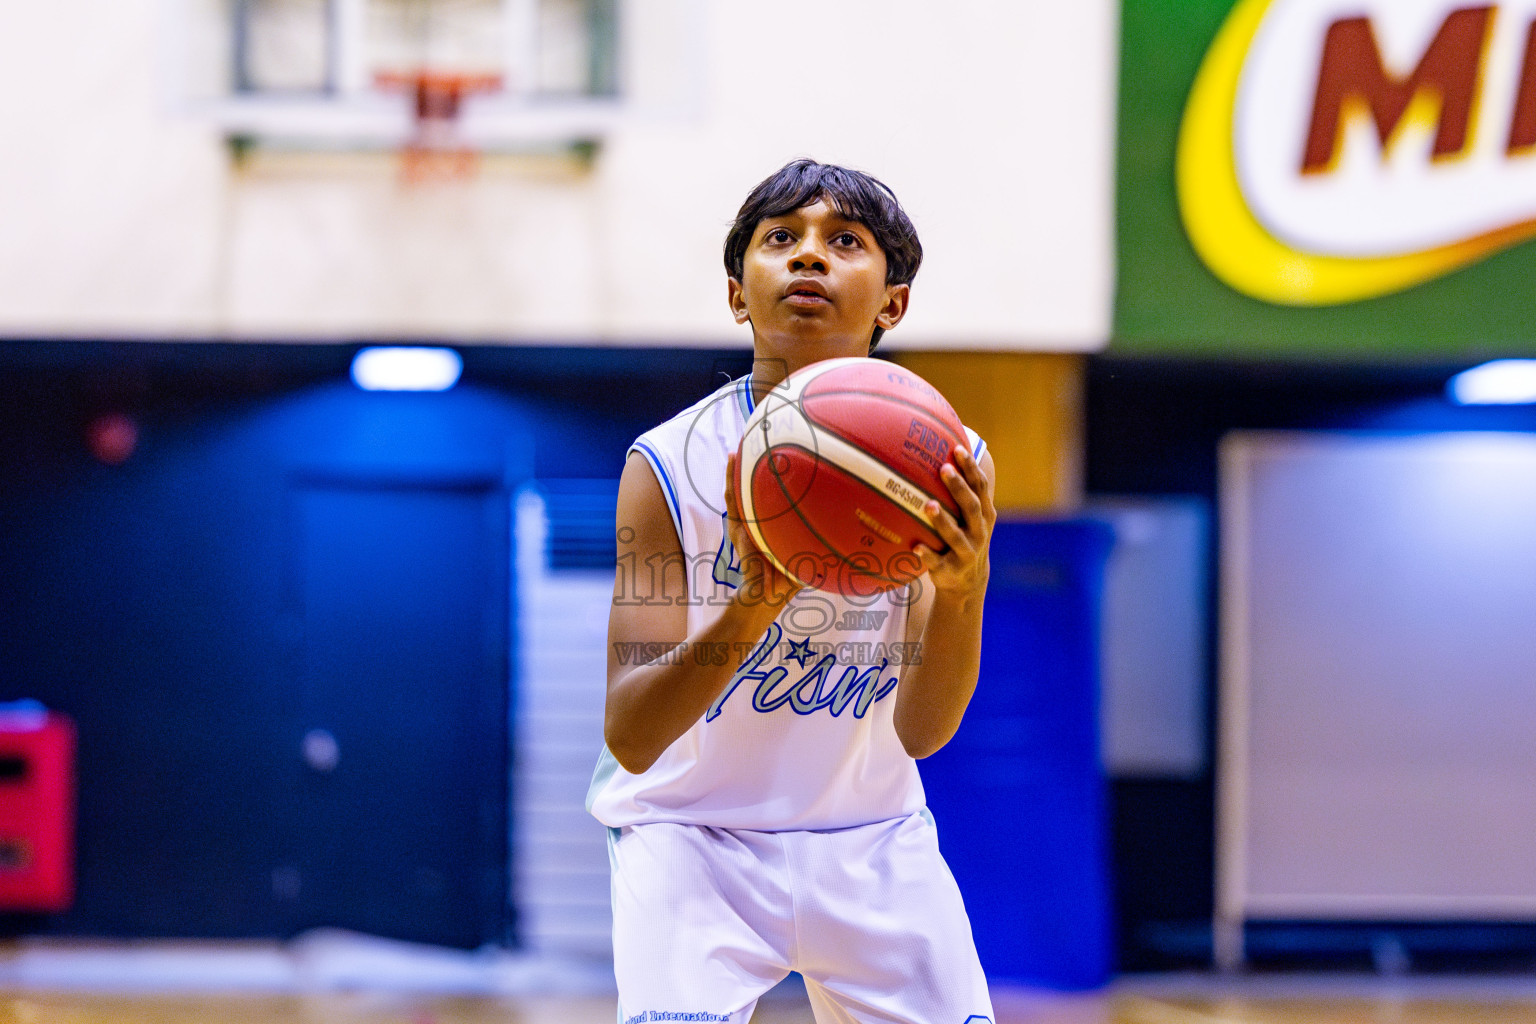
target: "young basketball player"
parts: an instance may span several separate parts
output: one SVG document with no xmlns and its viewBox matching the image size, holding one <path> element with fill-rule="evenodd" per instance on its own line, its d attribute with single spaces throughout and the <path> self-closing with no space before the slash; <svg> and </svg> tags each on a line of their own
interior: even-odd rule
<svg viewBox="0 0 1536 1024">
<path fill-rule="evenodd" d="M 760 995 L 793 970 L 802 974 L 818 1022 L 904 1021 L 925 1024 L 980 1024 L 993 1014 L 960 895 L 939 851 L 914 760 L 939 750 L 955 733 L 976 683 L 993 508 L 991 459 L 974 433 L 942 473 L 963 514 L 957 519 L 929 503 L 946 552 L 915 547 L 927 574 L 875 601 L 800 589 L 756 550 L 740 518 L 732 483 L 735 453 L 751 409 L 788 373 L 822 359 L 866 354 L 904 315 L 922 252 L 914 229 L 888 187 L 862 173 L 802 159 L 759 183 L 743 205 L 724 245 L 730 309 L 754 334 L 755 369 L 635 441 L 621 479 L 617 515 L 619 573 L 610 618 L 604 754 L 593 781 L 588 807 L 611 831 L 615 962 L 622 1022 L 673 1020 L 747 1022 Z"/>
</svg>

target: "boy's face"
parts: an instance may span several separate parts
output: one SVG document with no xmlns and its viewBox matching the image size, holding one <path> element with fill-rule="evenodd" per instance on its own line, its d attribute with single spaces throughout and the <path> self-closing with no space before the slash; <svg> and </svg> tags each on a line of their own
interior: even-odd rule
<svg viewBox="0 0 1536 1024">
<path fill-rule="evenodd" d="M 728 299 L 737 323 L 751 322 L 757 357 L 771 356 L 785 360 L 791 369 L 829 357 L 867 354 L 873 327 L 892 328 L 904 315 L 909 293 L 908 284 L 886 285 L 887 259 L 867 225 L 845 218 L 823 199 L 793 211 L 759 221 L 744 255 L 742 279 L 729 279 Z"/>
</svg>

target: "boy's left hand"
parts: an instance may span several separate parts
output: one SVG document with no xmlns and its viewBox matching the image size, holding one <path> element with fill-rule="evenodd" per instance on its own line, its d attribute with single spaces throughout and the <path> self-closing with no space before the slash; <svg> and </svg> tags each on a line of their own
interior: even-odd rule
<svg viewBox="0 0 1536 1024">
<path fill-rule="evenodd" d="M 949 547 L 941 554 L 920 543 L 914 544 L 913 551 L 922 562 L 937 592 L 957 597 L 981 594 L 986 588 L 989 570 L 988 549 L 997 514 L 992 498 L 992 484 L 969 450 L 957 446 L 954 453 L 954 463 L 942 466 L 939 474 L 959 505 L 961 515 L 959 523 L 937 500 L 930 500 L 926 507 L 937 534 Z"/>
</svg>

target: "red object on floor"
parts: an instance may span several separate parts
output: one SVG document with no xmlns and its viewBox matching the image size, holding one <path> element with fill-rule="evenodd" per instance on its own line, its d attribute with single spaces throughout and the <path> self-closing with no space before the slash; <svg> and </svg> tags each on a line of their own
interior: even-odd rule
<svg viewBox="0 0 1536 1024">
<path fill-rule="evenodd" d="M 74 768 L 75 730 L 72 721 L 56 712 L 39 712 L 31 715 L 0 714 L 0 911 L 58 912 L 69 908 L 74 894 L 74 827 L 75 801 Z"/>
</svg>

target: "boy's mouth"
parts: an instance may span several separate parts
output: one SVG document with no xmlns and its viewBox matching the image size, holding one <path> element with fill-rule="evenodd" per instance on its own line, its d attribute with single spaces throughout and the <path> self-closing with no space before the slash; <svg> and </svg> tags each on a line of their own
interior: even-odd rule
<svg viewBox="0 0 1536 1024">
<path fill-rule="evenodd" d="M 828 303 L 829 299 L 824 290 L 819 284 L 811 283 L 795 283 L 786 290 L 785 298 L 796 304 L 815 305 Z"/>
</svg>

